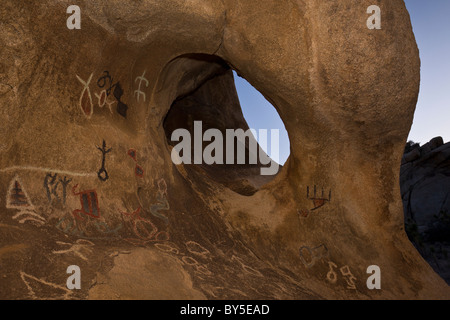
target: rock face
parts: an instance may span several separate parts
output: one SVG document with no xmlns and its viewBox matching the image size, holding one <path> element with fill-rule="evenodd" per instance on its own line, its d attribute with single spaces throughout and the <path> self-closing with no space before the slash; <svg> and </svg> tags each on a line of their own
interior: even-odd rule
<svg viewBox="0 0 450 320">
<path fill-rule="evenodd" d="M 332 1 L 222 0 L 129 1 L 125 0 L 77 1 L 81 9 L 81 30 L 70 30 L 65 26 L 67 1 L 59 0 L 33 1 L 3 0 L 0 6 L 0 62 L 0 262 L 0 298 L 71 299 L 181 298 L 236 299 L 357 299 L 450 298 L 449 287 L 420 256 L 405 234 L 399 183 L 399 170 L 405 141 L 411 126 L 419 88 L 419 55 L 404 1 L 380 0 L 382 30 L 369 30 L 366 25 L 368 3 L 351 0 Z M 258 167 L 175 165 L 171 159 L 172 145 L 167 138 L 178 124 L 189 129 L 198 116 L 213 128 L 245 128 L 230 75 L 230 67 L 244 77 L 276 107 L 290 136 L 291 157 L 276 177 L 268 183 L 259 174 Z M 81 290 L 66 289 L 67 267 L 71 265 L 78 265 L 82 271 Z M 366 285 L 368 266 L 377 265 L 381 268 L 382 290 L 369 290 Z"/>
<path fill-rule="evenodd" d="M 450 166 L 450 143 L 444 144 L 442 137 L 437 137 L 420 147 L 415 148 L 404 155 L 400 178 L 401 187 L 407 231 L 410 238 L 424 257 L 445 280 L 450 284 Z"/>
</svg>

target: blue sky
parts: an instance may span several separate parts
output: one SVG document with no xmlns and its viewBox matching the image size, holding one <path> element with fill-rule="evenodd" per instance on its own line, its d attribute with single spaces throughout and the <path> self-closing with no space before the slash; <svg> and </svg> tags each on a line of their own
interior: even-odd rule
<svg viewBox="0 0 450 320">
<path fill-rule="evenodd" d="M 279 147 L 279 163 L 284 164 L 289 156 L 290 152 L 290 145 L 288 135 L 283 123 L 276 109 L 255 89 L 244 79 L 240 77 L 233 71 L 237 91 L 244 116 L 250 128 L 258 130 L 259 129 L 279 129 L 279 138 L 280 142 Z M 271 142 L 270 137 L 270 133 L 268 133 L 267 142 L 269 147 Z M 268 153 L 274 160 L 274 158 L 270 153 L 270 147 Z"/>
<path fill-rule="evenodd" d="M 437 136 L 442 136 L 446 143 L 450 138 L 450 24 L 450 0 L 404 0 L 411 17 L 413 28 L 420 51 L 421 63 L 421 84 L 419 98 L 412 128 L 408 138 L 422 144 Z M 250 127 L 254 129 L 280 129 L 280 163 L 284 164 L 289 155 L 289 142 L 286 130 L 275 108 L 257 91 L 245 80 L 235 75 L 236 86 L 244 115 Z"/>
<path fill-rule="evenodd" d="M 441 135 L 446 143 L 450 138 L 450 61 L 450 28 L 449 24 L 450 4 L 450 0 L 404 0 L 410 13 L 413 28 L 420 51 L 421 63 L 421 85 L 419 98 L 413 124 L 409 138 L 422 144 L 426 143 L 432 138 Z"/>
</svg>

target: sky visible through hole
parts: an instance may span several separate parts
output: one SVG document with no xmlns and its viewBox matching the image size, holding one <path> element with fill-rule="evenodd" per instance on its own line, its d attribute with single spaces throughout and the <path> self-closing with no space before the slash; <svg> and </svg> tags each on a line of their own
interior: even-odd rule
<svg viewBox="0 0 450 320">
<path fill-rule="evenodd" d="M 289 157 L 290 151 L 290 144 L 287 132 L 283 122 L 278 113 L 271 103 L 266 100 L 262 94 L 258 91 L 248 82 L 244 78 L 240 77 L 233 71 L 235 83 L 244 117 L 251 129 L 255 129 L 258 133 L 259 129 L 268 129 L 267 140 L 267 145 L 269 146 L 269 150 L 263 150 L 273 159 L 274 159 L 270 149 L 271 140 L 270 129 L 279 129 L 279 164 L 283 165 Z"/>
<path fill-rule="evenodd" d="M 449 23 L 450 7 L 450 0 L 434 0 L 430 1 L 420 0 L 404 0 L 410 14 L 414 32 L 420 52 L 421 64 L 421 81 L 420 92 L 413 123 L 408 139 L 424 144 L 436 136 L 442 136 L 446 143 L 450 137 L 450 54 L 450 27 Z M 285 127 L 276 110 L 265 98 L 244 79 L 234 73 L 236 86 L 244 116 L 250 128 L 255 129 L 280 129 L 280 147 L 279 159 L 280 164 L 284 164 L 290 153 L 290 146 L 288 137 Z M 270 134 L 268 134 L 268 143 L 270 146 Z"/>
</svg>

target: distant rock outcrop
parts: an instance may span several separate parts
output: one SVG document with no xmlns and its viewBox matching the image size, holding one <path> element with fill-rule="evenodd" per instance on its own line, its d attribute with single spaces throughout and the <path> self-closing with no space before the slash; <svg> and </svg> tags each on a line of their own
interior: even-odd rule
<svg viewBox="0 0 450 320">
<path fill-rule="evenodd" d="M 442 137 L 437 137 L 422 146 L 416 145 L 406 152 L 402 160 L 400 180 L 407 234 L 423 256 L 430 264 L 446 281 L 450 283 L 450 206 L 450 143 L 444 144 Z"/>
</svg>

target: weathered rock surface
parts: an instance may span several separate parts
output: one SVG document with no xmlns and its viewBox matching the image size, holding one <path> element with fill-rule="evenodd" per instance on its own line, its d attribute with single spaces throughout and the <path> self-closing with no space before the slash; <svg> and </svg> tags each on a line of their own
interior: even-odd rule
<svg viewBox="0 0 450 320">
<path fill-rule="evenodd" d="M 446 281 L 450 284 L 450 183 L 450 143 L 443 144 L 443 138 L 437 137 L 422 146 L 411 151 L 405 155 L 403 159 L 409 159 L 401 167 L 400 180 L 406 225 L 409 236 L 423 256 Z M 411 153 L 419 154 L 419 157 L 409 157 Z"/>
<path fill-rule="evenodd" d="M 65 25 L 67 0 L 26 1 L 3 0 L 0 5 L 0 240 L 0 298 L 69 299 L 184 298 L 237 299 L 443 299 L 450 297 L 449 287 L 420 256 L 405 234 L 399 183 L 399 168 L 417 100 L 419 84 L 419 54 L 404 1 L 379 0 L 384 24 L 381 30 L 369 30 L 366 25 L 368 3 L 357 1 L 198 0 L 186 1 L 120 0 L 71 1 L 82 9 L 82 30 L 68 30 Z M 228 67 L 242 75 L 275 106 L 285 124 L 291 140 L 291 158 L 271 182 L 261 181 L 257 167 L 227 166 L 218 168 L 172 164 L 167 128 L 185 116 L 173 115 L 166 121 L 172 107 L 192 115 L 183 125 L 203 114 L 210 127 L 247 127 L 236 108 L 237 102 Z M 68 265 L 78 265 L 82 271 L 82 290 L 69 291 L 65 286 Z M 367 266 L 379 265 L 382 272 L 382 290 L 369 290 L 366 285 Z M 189 112 L 189 105 L 200 108 L 201 112 Z M 224 90 L 215 91 L 222 80 Z M 209 101 L 210 108 L 201 105 Z"/>
</svg>

